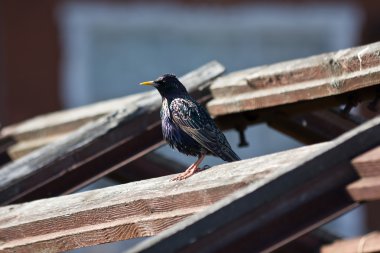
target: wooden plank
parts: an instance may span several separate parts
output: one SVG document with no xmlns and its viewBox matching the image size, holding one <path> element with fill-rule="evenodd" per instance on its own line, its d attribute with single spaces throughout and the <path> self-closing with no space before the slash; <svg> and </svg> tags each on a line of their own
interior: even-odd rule
<svg viewBox="0 0 380 253">
<path fill-rule="evenodd" d="M 259 185 L 263 182 L 274 178 L 288 170 L 289 166 L 303 161 L 304 157 L 312 153 L 319 152 L 329 147 L 331 143 L 324 143 L 237 162 L 220 165 L 202 172 L 184 181 L 174 182 L 170 180 L 171 176 L 152 179 L 91 191 L 35 201 L 28 203 L 0 207 L 0 231 L 1 239 L 0 252 L 36 252 L 48 249 L 54 252 L 119 240 L 154 235 L 186 217 L 201 210 L 237 190 L 251 183 Z"/>
<path fill-rule="evenodd" d="M 211 91 L 213 95 L 214 99 L 208 103 L 208 109 L 212 115 L 216 116 L 270 107 L 330 96 L 338 95 L 367 87 L 376 85 L 380 83 L 380 42 L 363 46 L 296 60 L 235 72 L 216 80 L 211 87 Z"/>
<path fill-rule="evenodd" d="M 335 252 L 344 253 L 375 253 L 380 252 L 380 232 L 373 232 L 371 233 L 357 238 L 342 240 L 337 241 L 330 245 L 323 246 L 320 253 L 337 253 Z"/>
<path fill-rule="evenodd" d="M 347 184 L 356 180 L 357 175 L 349 163 L 352 158 L 367 151 L 380 144 L 380 116 L 342 135 L 322 149 L 310 153 L 302 159 L 289 166 L 280 170 L 276 169 L 277 175 L 237 191 L 204 211 L 194 215 L 160 234 L 141 243 L 127 252 L 154 252 L 163 251 L 168 253 L 177 252 L 270 252 L 280 247 L 290 241 L 334 218 L 353 207 L 358 205 L 344 192 Z"/>
<path fill-rule="evenodd" d="M 144 93 L 129 96 L 129 102 L 125 104 L 125 107 L 89 123 L 73 132 L 65 138 L 57 141 L 27 155 L 4 167 L 0 171 L 0 203 L 7 203 L 25 201 L 67 193 L 79 188 L 111 172 L 153 150 L 163 144 L 159 115 L 159 110 L 162 100 L 156 90 Z M 207 90 L 198 90 L 204 84 L 223 73 L 224 67 L 216 62 L 212 62 L 182 77 L 182 81 L 186 84 L 188 89 L 197 99 L 207 94 Z"/>
<path fill-rule="evenodd" d="M 364 201 L 371 201 L 380 200 L 380 176 L 375 176 L 377 177 L 368 177 L 362 178 L 355 182 L 349 185 L 348 184 L 347 190 L 354 200 L 359 201 L 359 202 Z"/>
<path fill-rule="evenodd" d="M 377 147 L 365 153 L 354 159 L 353 160 L 352 162 L 355 168 L 361 177 L 379 177 L 380 175 L 380 146 Z"/>
</svg>

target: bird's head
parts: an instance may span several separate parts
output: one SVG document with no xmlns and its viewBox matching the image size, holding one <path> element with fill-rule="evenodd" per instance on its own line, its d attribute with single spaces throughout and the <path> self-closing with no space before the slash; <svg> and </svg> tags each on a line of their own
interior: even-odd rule
<svg viewBox="0 0 380 253">
<path fill-rule="evenodd" d="M 178 79 L 175 75 L 171 74 L 164 74 L 153 81 L 149 81 L 140 83 L 140 85 L 152 86 L 156 88 L 160 93 L 162 97 L 175 96 L 177 96 L 183 94 L 187 94 L 186 88 L 184 86 Z"/>
</svg>

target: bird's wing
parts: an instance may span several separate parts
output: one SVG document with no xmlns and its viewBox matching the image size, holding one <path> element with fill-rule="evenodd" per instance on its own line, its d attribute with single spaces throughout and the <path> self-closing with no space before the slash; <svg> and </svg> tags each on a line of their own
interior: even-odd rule
<svg viewBox="0 0 380 253">
<path fill-rule="evenodd" d="M 205 148 L 207 149 L 215 155 L 220 157 L 224 160 L 229 161 L 241 160 L 240 159 L 231 148 L 224 135 L 217 127 L 207 112 L 202 106 L 191 100 L 182 98 L 176 98 L 170 104 L 170 109 L 172 116 L 174 122 L 185 132 Z"/>
</svg>

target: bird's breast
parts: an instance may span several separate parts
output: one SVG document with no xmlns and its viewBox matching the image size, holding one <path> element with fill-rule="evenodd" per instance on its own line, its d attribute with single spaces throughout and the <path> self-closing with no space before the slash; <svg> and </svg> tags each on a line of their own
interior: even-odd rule
<svg viewBox="0 0 380 253">
<path fill-rule="evenodd" d="M 160 112 L 162 127 L 162 131 L 164 139 L 172 146 L 178 137 L 179 133 L 179 129 L 178 128 L 174 123 L 171 118 L 169 107 L 167 99 L 164 99 L 162 103 L 161 112 Z"/>
<path fill-rule="evenodd" d="M 183 131 L 181 129 L 172 119 L 169 108 L 167 100 L 163 100 L 161 111 L 162 129 L 163 137 L 166 142 L 173 148 L 175 148 L 182 153 L 195 156 L 200 154 L 201 150 L 201 147 L 196 141 Z"/>
</svg>

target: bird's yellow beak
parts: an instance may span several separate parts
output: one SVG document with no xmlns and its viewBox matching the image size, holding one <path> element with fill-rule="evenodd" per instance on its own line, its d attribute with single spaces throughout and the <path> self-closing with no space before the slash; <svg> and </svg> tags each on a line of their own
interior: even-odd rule
<svg viewBox="0 0 380 253">
<path fill-rule="evenodd" d="M 154 84 L 154 81 L 147 81 L 145 82 L 141 82 L 140 85 L 151 86 Z"/>
</svg>

